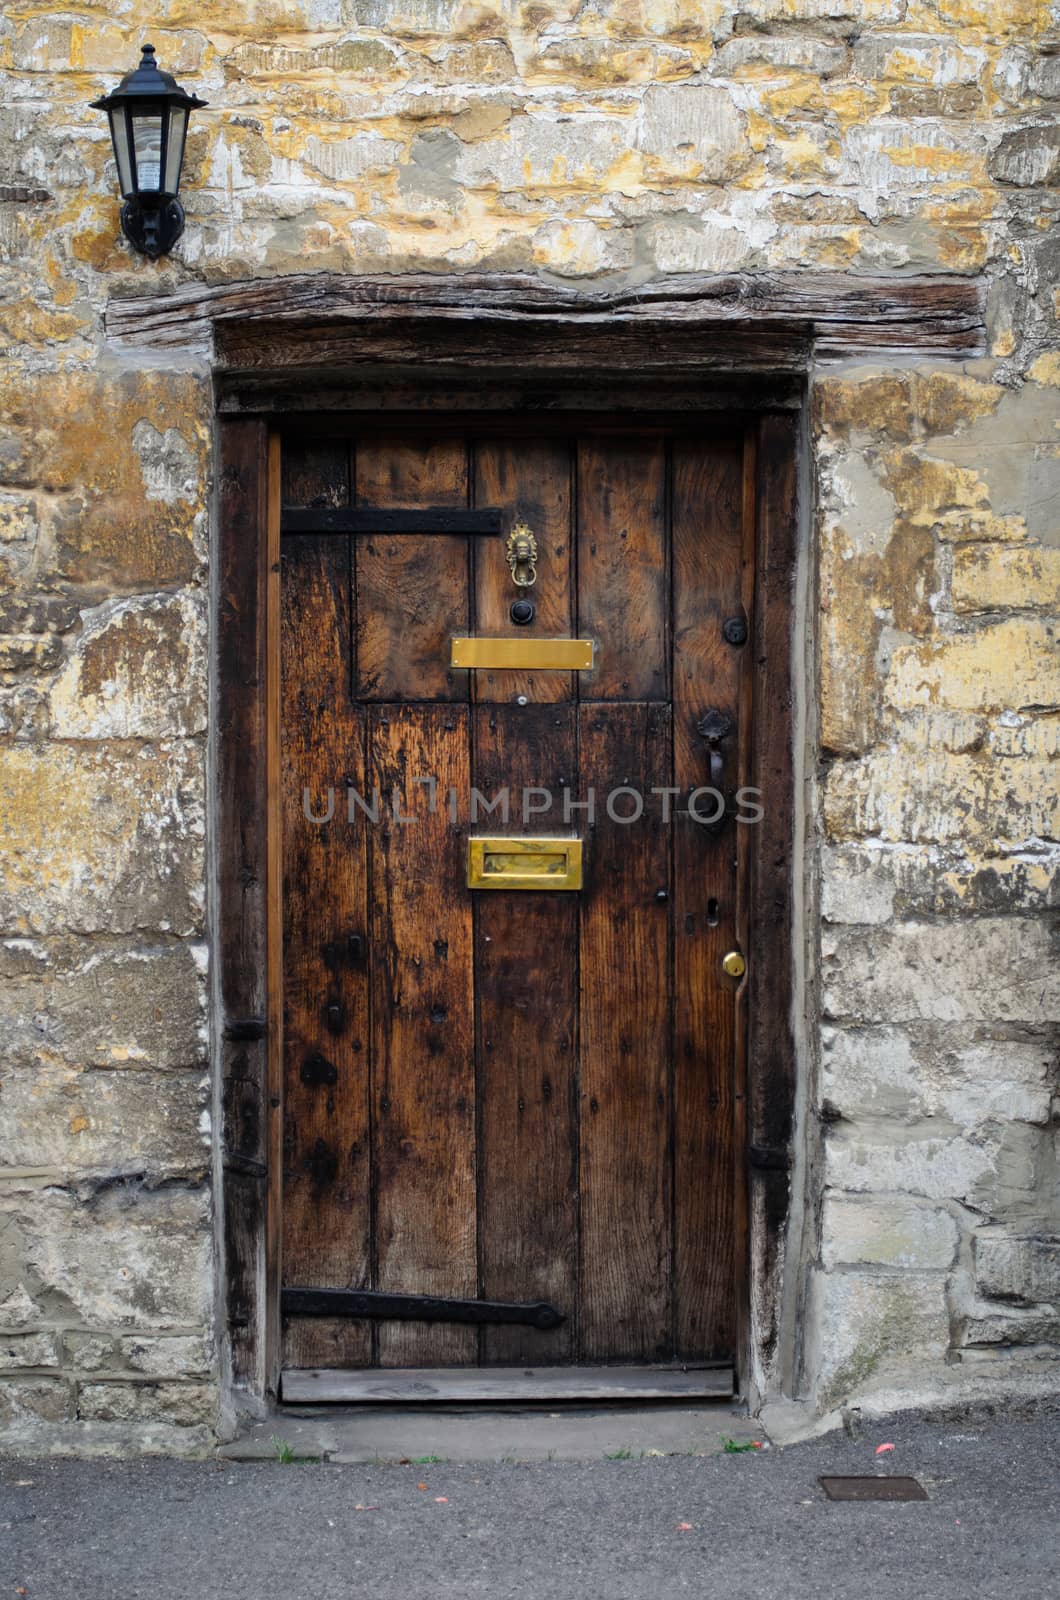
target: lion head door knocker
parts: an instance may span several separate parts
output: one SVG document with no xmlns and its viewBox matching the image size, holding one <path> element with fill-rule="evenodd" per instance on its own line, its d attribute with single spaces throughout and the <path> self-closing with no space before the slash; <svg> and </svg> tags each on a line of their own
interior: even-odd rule
<svg viewBox="0 0 1060 1600">
<path fill-rule="evenodd" d="M 506 555 L 513 582 L 521 590 L 529 589 L 536 583 L 538 550 L 536 538 L 527 524 L 518 521 L 513 527 L 507 540 Z M 532 621 L 534 616 L 534 606 L 528 598 L 524 597 L 513 602 L 510 612 L 513 623 L 524 625 Z"/>
<path fill-rule="evenodd" d="M 514 525 L 509 535 L 506 548 L 507 560 L 512 576 L 513 581 L 519 588 L 528 588 L 536 584 L 538 548 L 536 539 L 528 525 L 521 522 Z"/>
</svg>

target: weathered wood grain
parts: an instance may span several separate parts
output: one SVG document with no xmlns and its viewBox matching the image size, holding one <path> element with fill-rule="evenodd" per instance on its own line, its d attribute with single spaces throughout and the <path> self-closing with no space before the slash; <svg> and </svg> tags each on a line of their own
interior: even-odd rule
<svg viewBox="0 0 1060 1600">
<path fill-rule="evenodd" d="M 218 835 L 217 898 L 221 1040 L 222 1161 L 225 1167 L 224 1226 L 226 1257 L 226 1320 L 235 1384 L 261 1396 L 267 1384 L 265 1325 L 267 1316 L 266 1246 L 267 1120 L 267 863 L 265 658 L 267 463 L 267 432 L 263 422 L 232 419 L 218 429 L 217 629 L 218 733 L 217 800 Z"/>
<path fill-rule="evenodd" d="M 663 1366 L 524 1368 L 480 1370 L 424 1369 L 354 1372 L 315 1370 L 284 1372 L 281 1392 L 287 1404 L 349 1403 L 467 1403 L 509 1401 L 525 1404 L 564 1400 L 594 1403 L 629 1400 L 725 1399 L 733 1394 L 732 1366 L 719 1364 L 676 1368 Z"/>
<path fill-rule="evenodd" d="M 484 439 L 474 447 L 475 504 L 500 506 L 504 512 L 502 539 L 476 542 L 472 554 L 475 577 L 474 629 L 477 633 L 494 637 L 516 636 L 569 637 L 573 631 L 571 585 L 571 448 L 568 440 L 537 440 L 520 437 L 506 440 Z M 472 675 L 475 701 L 512 701 L 520 693 L 532 701 L 552 701 L 572 698 L 572 674 L 479 671 Z M 506 557 L 506 537 L 517 520 L 529 524 L 538 543 L 538 582 L 524 594 L 533 602 L 536 614 L 532 625 L 519 627 L 510 620 L 511 603 L 524 595 L 514 584 Z"/>
<path fill-rule="evenodd" d="M 382 275 L 367 277 L 307 274 L 213 286 L 193 284 L 163 296 L 114 297 L 106 310 L 108 340 L 154 347 L 211 348 L 214 324 L 267 321 L 333 322 L 352 318 L 364 325 L 405 320 L 411 327 L 404 340 L 408 360 L 439 359 L 438 346 L 427 336 L 447 321 L 477 324 L 469 343 L 477 356 L 484 329 L 529 322 L 562 356 L 561 337 L 595 323 L 645 325 L 651 330 L 679 326 L 683 334 L 733 325 L 778 338 L 790 330 L 817 339 L 819 356 L 853 350 L 931 349 L 970 352 L 981 348 L 984 334 L 983 289 L 976 279 L 942 275 L 918 278 L 861 278 L 852 274 L 793 272 L 670 276 L 653 283 L 587 291 L 545 283 L 528 274 Z M 254 366 L 275 365 L 275 351 L 264 362 L 254 357 L 261 344 L 244 340 L 235 358 Z M 646 348 L 641 363 L 654 364 Z M 377 356 L 370 347 L 361 360 Z"/>
<path fill-rule="evenodd" d="M 578 898 L 574 893 L 489 893 L 476 897 L 475 947 L 479 1118 L 479 1246 L 481 1291 L 487 1298 L 547 1300 L 568 1318 L 560 1328 L 546 1332 L 516 1326 L 484 1329 L 481 1349 L 485 1363 L 566 1361 L 572 1359 L 577 1307 L 578 1166 L 576 1057 Z M 522 822 L 523 788 L 534 787 L 552 792 L 558 808 L 564 788 L 573 784 L 576 770 L 575 711 L 570 705 L 478 706 L 474 713 L 474 778 L 487 797 L 508 789 L 512 806 L 509 824 L 482 819 L 472 832 L 569 833 L 559 812 Z"/>
<path fill-rule="evenodd" d="M 418 357 L 437 375 L 479 375 L 490 382 L 524 383 L 528 372 L 547 382 L 564 375 L 564 384 L 624 375 L 634 366 L 644 379 L 711 374 L 806 372 L 816 348 L 809 327 L 785 328 L 769 320 L 743 324 L 671 324 L 605 316 L 584 321 L 553 317 L 495 321 L 483 313 L 473 324 L 463 319 L 419 321 L 414 315 L 387 320 L 300 323 L 294 320 L 218 324 L 213 355 L 220 374 L 310 374 L 316 381 L 342 370 L 358 379 L 384 372 L 405 376 Z"/>
<path fill-rule="evenodd" d="M 751 1329 L 764 1372 L 773 1365 L 778 1341 L 784 1240 L 790 1199 L 789 1163 L 793 1128 L 796 1067 L 793 1004 L 794 781 L 795 716 L 792 624 L 798 529 L 797 428 L 792 417 L 767 413 L 760 419 L 757 442 L 758 478 L 758 538 L 754 633 L 755 715 L 752 782 L 763 791 L 764 816 L 756 829 L 749 895 L 750 961 L 747 984 L 750 1030 L 748 1130 L 751 1223 L 758 1254 L 752 1281 Z"/>
<path fill-rule="evenodd" d="M 737 943 L 737 856 L 751 844 L 746 830 L 728 817 L 716 832 L 696 821 L 687 808 L 689 792 L 712 785 L 709 748 L 697 726 L 709 708 L 729 716 L 733 730 L 719 743 L 725 768 L 718 788 L 728 799 L 737 790 L 741 743 L 750 741 L 750 728 L 743 725 L 741 687 L 750 651 L 727 643 L 721 631 L 726 618 L 743 615 L 743 440 L 738 434 L 712 442 L 676 441 L 673 448 L 674 783 L 683 793 L 674 821 L 674 907 L 673 1038 L 675 1141 L 675 1322 L 677 1355 L 731 1355 L 735 1350 L 737 1236 L 734 1211 L 739 1154 L 735 1146 L 736 982 L 723 974 L 722 959 Z M 711 815 L 716 806 L 712 795 L 695 804 L 700 815 Z"/>
<path fill-rule="evenodd" d="M 466 828 L 450 826 L 446 797 L 451 786 L 466 796 L 470 777 L 469 711 L 465 706 L 373 706 L 369 712 L 369 786 L 378 786 L 386 802 L 380 824 L 370 829 L 371 970 L 376 1191 L 377 1289 L 465 1297 L 477 1294 L 475 1112 L 472 915 L 466 884 Z M 378 1349 L 381 1365 L 474 1362 L 477 1348 L 476 1330 L 439 1325 L 380 1323 Z M 429 813 L 429 790 L 412 785 L 417 776 L 433 776 L 438 783 L 438 807 Z M 403 816 L 416 815 L 414 823 L 397 821 L 392 804 L 396 790 Z"/>
<path fill-rule="evenodd" d="M 641 439 L 588 437 L 580 440 L 577 453 L 578 631 L 597 642 L 595 670 L 580 679 L 579 692 L 582 700 L 661 700 L 667 697 L 669 672 L 668 565 L 666 516 L 667 476 L 666 442 L 662 436 L 649 434 Z"/>
<path fill-rule="evenodd" d="M 360 1288 L 371 1283 L 370 1115 L 369 1111 L 370 1023 L 367 961 L 366 825 L 362 812 L 347 820 L 346 784 L 364 793 L 364 711 L 350 702 L 350 673 L 352 584 L 349 540 L 308 537 L 289 541 L 283 556 L 282 588 L 284 879 L 284 1284 Z M 285 1366 L 361 1365 L 371 1360 L 371 1329 L 351 1321 L 288 1318 Z M 329 790 L 335 806 L 331 820 L 317 824 L 306 817 L 327 815 Z"/>
<path fill-rule="evenodd" d="M 809 344 L 804 339 L 792 369 L 788 339 L 778 359 L 775 350 L 763 353 L 764 370 L 754 372 L 738 350 L 734 372 L 716 371 L 706 384 L 702 374 L 682 375 L 664 371 L 640 375 L 634 385 L 617 384 L 614 372 L 596 373 L 585 369 L 538 375 L 532 367 L 492 367 L 487 374 L 473 370 L 437 372 L 427 365 L 415 370 L 359 371 L 355 383 L 341 370 L 216 371 L 214 381 L 219 413 L 282 416 L 287 426 L 319 427 L 319 414 L 328 412 L 332 418 L 354 414 L 366 420 L 406 413 L 432 413 L 443 427 L 461 412 L 478 431 L 484 415 L 493 429 L 513 425 L 512 413 L 522 412 L 539 424 L 554 425 L 567 413 L 590 414 L 594 422 L 601 413 L 636 418 L 650 412 L 654 423 L 665 421 L 665 415 L 724 414 L 730 419 L 739 412 L 789 408 L 800 409 L 804 385 L 799 375 L 808 360 Z"/>
<path fill-rule="evenodd" d="M 364 700 L 381 701 L 468 699 L 467 674 L 454 674 L 449 667 L 449 639 L 467 630 L 470 621 L 468 539 L 457 536 L 434 536 L 422 540 L 410 535 L 363 535 L 356 539 L 354 550 L 356 607 L 356 694 Z M 355 503 L 360 506 L 391 507 L 464 506 L 468 498 L 467 451 L 463 439 L 430 439 L 414 435 L 358 440 L 354 474 Z"/>
<path fill-rule="evenodd" d="M 265 1328 L 267 1387 L 274 1394 L 284 1358 L 280 1290 L 282 1279 L 283 1139 L 283 875 L 282 732 L 280 526 L 282 511 L 282 454 L 280 433 L 270 427 L 267 444 L 267 492 L 265 549 L 266 639 L 265 703 L 266 721 L 266 1008 L 269 1025 L 266 1037 L 267 1151 L 266 1239 L 265 1244 L 267 1295 Z"/>
<path fill-rule="evenodd" d="M 351 498 L 350 469 L 350 442 L 342 438 L 319 439 L 305 436 L 284 439 L 282 448 L 281 493 L 283 508 L 303 508 L 314 506 L 333 508 L 349 507 Z"/>
<path fill-rule="evenodd" d="M 589 833 L 580 930 L 580 1100 L 581 1218 L 579 1356 L 581 1360 L 653 1359 L 671 1351 L 671 1111 L 668 1051 L 670 832 L 647 806 L 641 820 L 623 824 L 609 817 L 606 802 L 611 790 L 626 784 L 647 796 L 653 786 L 667 783 L 672 767 L 670 708 L 665 705 L 598 703 L 579 707 L 580 781 L 596 785 L 600 807 Z M 627 796 L 613 806 L 619 815 L 635 809 Z"/>
</svg>

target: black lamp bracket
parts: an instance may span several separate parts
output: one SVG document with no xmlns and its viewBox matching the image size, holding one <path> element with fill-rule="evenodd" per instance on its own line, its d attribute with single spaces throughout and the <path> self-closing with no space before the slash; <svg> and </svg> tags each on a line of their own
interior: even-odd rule
<svg viewBox="0 0 1060 1600">
<path fill-rule="evenodd" d="M 147 255 L 151 259 L 156 259 L 172 250 L 185 229 L 185 211 L 179 200 L 173 199 L 160 206 L 146 206 L 139 200 L 131 199 L 124 202 L 121 212 L 121 227 L 125 236 L 137 251 Z"/>
</svg>

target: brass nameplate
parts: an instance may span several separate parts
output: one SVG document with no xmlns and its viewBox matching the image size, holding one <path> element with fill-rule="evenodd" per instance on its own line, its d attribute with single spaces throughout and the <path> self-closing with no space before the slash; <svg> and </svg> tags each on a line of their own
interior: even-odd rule
<svg viewBox="0 0 1060 1600">
<path fill-rule="evenodd" d="M 593 667 L 594 642 L 589 639 L 550 639 L 527 637 L 456 637 L 451 640 L 451 666 L 461 668 L 480 668 L 500 670 L 589 670 Z"/>
<path fill-rule="evenodd" d="M 582 886 L 582 843 L 580 839 L 543 837 L 531 838 L 505 838 L 476 836 L 468 840 L 467 884 L 470 889 L 542 890 L 579 890 Z"/>
</svg>

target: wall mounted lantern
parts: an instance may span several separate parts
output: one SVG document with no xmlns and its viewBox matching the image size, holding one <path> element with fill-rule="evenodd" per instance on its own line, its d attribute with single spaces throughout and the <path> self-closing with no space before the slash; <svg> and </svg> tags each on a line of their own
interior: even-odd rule
<svg viewBox="0 0 1060 1600">
<path fill-rule="evenodd" d="M 115 92 L 92 103 L 92 107 L 108 114 L 123 203 L 121 214 L 121 229 L 134 248 L 154 259 L 170 251 L 184 231 L 185 212 L 177 197 L 190 111 L 208 103 L 183 90 L 172 76 L 156 66 L 154 47 L 146 43 L 139 66 L 124 77 Z"/>
</svg>

